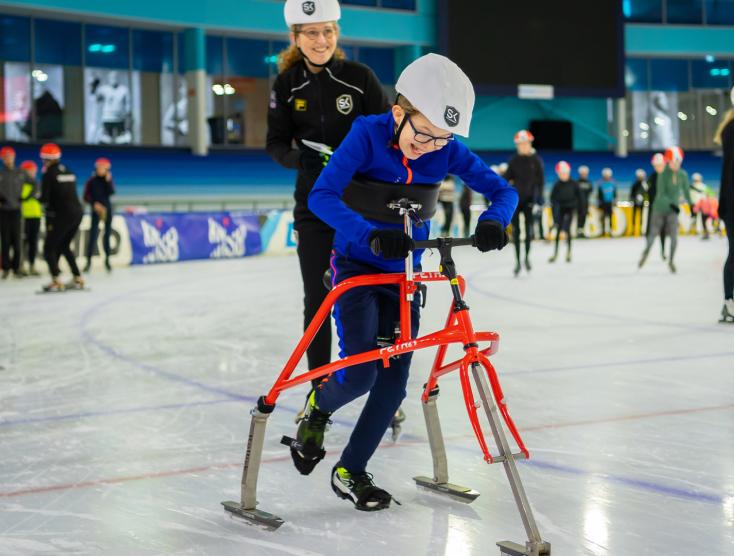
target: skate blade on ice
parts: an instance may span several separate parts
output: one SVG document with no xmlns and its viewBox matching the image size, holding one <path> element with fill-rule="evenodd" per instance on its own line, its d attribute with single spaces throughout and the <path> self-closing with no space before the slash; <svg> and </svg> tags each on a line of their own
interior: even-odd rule
<svg viewBox="0 0 734 556">
<path fill-rule="evenodd" d="M 546 543 L 538 543 L 535 547 L 528 543 L 528 546 L 523 546 L 511 541 L 504 541 L 496 543 L 500 550 L 500 556 L 528 556 L 532 555 L 545 556 L 550 556 L 550 546 Z"/>
<path fill-rule="evenodd" d="M 243 519 L 255 525 L 261 526 L 268 530 L 277 530 L 285 521 L 274 514 L 255 509 L 244 509 L 241 504 L 234 501 L 226 501 L 221 503 L 225 510 L 235 516 Z"/>
<path fill-rule="evenodd" d="M 91 288 L 85 287 L 83 288 L 69 288 L 57 290 L 46 290 L 42 289 L 35 292 L 37 294 L 58 294 L 70 292 L 91 292 Z"/>
<path fill-rule="evenodd" d="M 481 494 L 473 489 L 449 483 L 438 483 L 432 478 L 421 476 L 416 476 L 414 480 L 417 486 L 439 494 L 447 495 L 452 498 L 465 503 L 471 503 Z"/>
</svg>

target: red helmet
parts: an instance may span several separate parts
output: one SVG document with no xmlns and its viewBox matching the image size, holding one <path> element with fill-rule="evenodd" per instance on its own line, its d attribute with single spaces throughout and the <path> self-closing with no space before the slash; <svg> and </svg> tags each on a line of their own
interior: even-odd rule
<svg viewBox="0 0 734 556">
<path fill-rule="evenodd" d="M 514 139 L 514 143 L 525 142 L 534 142 L 534 137 L 529 131 L 522 129 L 515 134 Z"/>
<path fill-rule="evenodd" d="M 556 173 L 558 174 L 565 173 L 569 173 L 571 172 L 571 168 L 568 162 L 561 160 L 556 164 L 555 169 Z"/>
<path fill-rule="evenodd" d="M 110 160 L 104 157 L 99 157 L 101 158 L 96 159 L 94 165 L 97 166 L 103 165 L 107 167 L 108 169 L 111 168 L 111 164 Z"/>
<path fill-rule="evenodd" d="M 6 156 L 10 155 L 14 156 L 16 155 L 16 151 L 11 147 L 7 146 L 0 148 L 0 158 L 4 158 Z"/>
<path fill-rule="evenodd" d="M 655 166 L 656 165 L 662 164 L 666 161 L 662 153 L 656 153 L 652 156 L 651 161 L 651 165 Z"/>
<path fill-rule="evenodd" d="M 20 169 L 26 170 L 29 171 L 37 171 L 38 167 L 36 163 L 35 162 L 30 160 L 25 160 L 27 161 L 23 161 L 20 165 Z"/>
<path fill-rule="evenodd" d="M 684 152 L 680 147 L 676 146 L 672 146 L 665 150 L 664 158 L 666 162 L 670 162 L 674 160 L 680 162 L 682 162 L 684 158 Z"/>
<path fill-rule="evenodd" d="M 45 143 L 41 148 L 39 154 L 41 159 L 46 160 L 57 160 L 61 158 L 61 150 L 59 146 L 53 143 Z"/>
</svg>

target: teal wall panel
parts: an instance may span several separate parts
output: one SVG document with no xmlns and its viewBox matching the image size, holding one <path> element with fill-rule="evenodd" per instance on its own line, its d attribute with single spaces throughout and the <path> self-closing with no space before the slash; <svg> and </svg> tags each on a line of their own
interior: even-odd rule
<svg viewBox="0 0 734 556">
<path fill-rule="evenodd" d="M 20 8 L 38 9 L 69 14 L 83 14 L 131 22 L 139 21 L 183 27 L 201 27 L 208 31 L 219 30 L 269 34 L 281 34 L 286 32 L 283 16 L 283 3 L 275 0 L 208 0 L 204 2 L 165 0 L 128 0 L 124 2 L 107 0 L 9 0 L 2 4 Z M 419 0 L 416 12 L 343 7 L 341 21 L 344 39 L 373 42 L 383 44 L 410 44 L 433 45 L 436 39 L 435 0 Z"/>
</svg>

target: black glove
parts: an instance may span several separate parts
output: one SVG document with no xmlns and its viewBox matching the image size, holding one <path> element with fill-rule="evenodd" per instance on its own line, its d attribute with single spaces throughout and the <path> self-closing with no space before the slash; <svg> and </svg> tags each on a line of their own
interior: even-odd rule
<svg viewBox="0 0 734 556">
<path fill-rule="evenodd" d="M 385 259 L 405 259 L 415 247 L 413 239 L 402 230 L 396 229 L 376 229 L 371 232 L 369 238 L 370 249 L 377 256 L 381 255 Z"/>
<path fill-rule="evenodd" d="M 301 153 L 299 161 L 300 169 L 310 172 L 320 172 L 327 163 L 330 157 L 329 155 L 319 153 L 311 149 L 304 149 Z"/>
<path fill-rule="evenodd" d="M 486 252 L 492 250 L 500 250 L 508 243 L 509 239 L 506 231 L 500 222 L 493 220 L 483 220 L 478 223 L 475 232 L 475 239 L 476 247 L 482 252 Z"/>
</svg>

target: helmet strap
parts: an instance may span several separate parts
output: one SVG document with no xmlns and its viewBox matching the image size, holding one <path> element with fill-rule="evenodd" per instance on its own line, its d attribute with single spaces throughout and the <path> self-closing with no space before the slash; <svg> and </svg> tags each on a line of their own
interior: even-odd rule
<svg viewBox="0 0 734 556">
<path fill-rule="evenodd" d="M 391 142 L 392 146 L 397 147 L 399 144 L 399 138 L 404 127 L 407 121 L 407 115 L 405 112 L 403 118 L 401 122 L 397 127 L 395 131 Z"/>
<path fill-rule="evenodd" d="M 317 68 L 322 68 L 327 66 L 330 65 L 333 59 L 333 56 L 326 62 L 322 64 L 318 64 L 311 61 L 303 52 L 300 48 L 301 47 L 296 47 L 298 51 L 307 62 L 311 65 Z"/>
</svg>

